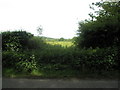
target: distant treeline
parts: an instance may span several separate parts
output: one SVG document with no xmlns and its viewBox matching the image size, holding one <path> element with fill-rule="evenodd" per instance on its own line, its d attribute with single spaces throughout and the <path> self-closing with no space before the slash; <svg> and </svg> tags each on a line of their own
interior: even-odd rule
<svg viewBox="0 0 120 90">
<path fill-rule="evenodd" d="M 44 40 L 49 41 L 72 41 L 72 39 L 66 39 L 62 37 L 60 38 L 54 38 L 46 37 L 42 36 L 41 38 Z"/>
</svg>

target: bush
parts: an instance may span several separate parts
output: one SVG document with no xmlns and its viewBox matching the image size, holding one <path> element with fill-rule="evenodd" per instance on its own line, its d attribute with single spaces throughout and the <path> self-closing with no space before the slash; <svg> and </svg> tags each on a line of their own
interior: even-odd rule
<svg viewBox="0 0 120 90">
<path fill-rule="evenodd" d="M 24 50 L 28 49 L 28 42 L 31 37 L 33 37 L 33 35 L 32 34 L 25 31 L 14 31 L 12 32 L 8 31 L 6 32 L 2 32 L 2 47 L 3 51 L 17 51 Z"/>
<path fill-rule="evenodd" d="M 118 55 L 117 55 L 118 53 L 116 49 L 117 48 L 108 48 L 104 49 L 106 48 L 102 49 L 97 48 L 95 49 L 89 49 L 85 50 L 85 49 L 81 51 L 76 52 L 75 57 L 76 57 L 76 61 L 75 59 L 72 63 L 73 68 L 83 71 L 106 71 L 115 70 L 117 69 L 118 71 L 118 61 L 117 59 Z"/>
<path fill-rule="evenodd" d="M 15 53 L 17 52 L 4 51 L 2 53 L 2 64 L 3 68 L 15 68 L 15 64 L 19 61 L 19 57 L 22 55 Z"/>
<path fill-rule="evenodd" d="M 43 38 L 39 37 L 33 36 L 35 37 L 30 38 L 28 42 L 28 46 L 27 44 L 29 50 L 38 49 L 43 49 L 45 45 L 45 42 L 41 39 Z"/>
<path fill-rule="evenodd" d="M 35 51 L 37 48 L 37 50 L 41 50 L 43 47 L 45 45 L 43 40 L 41 39 L 43 38 L 33 36 L 32 34 L 25 31 L 15 31 L 11 32 L 7 31 L 8 32 L 2 32 L 2 38 L 3 36 L 2 40 L 3 44 L 2 42 L 3 54 L 3 68 L 9 68 L 13 69 L 18 72 L 18 71 L 22 72 L 22 71 L 26 72 L 30 72 L 35 69 L 37 69 L 37 64 L 36 59 L 34 53 L 36 53 L 32 51 Z"/>
<path fill-rule="evenodd" d="M 25 52 L 23 53 L 14 52 L 10 51 L 4 51 L 3 54 L 3 62 L 2 60 L 3 64 L 2 62 L 3 68 L 4 69 L 5 68 L 9 68 L 13 69 L 17 72 L 30 72 L 35 69 L 37 69 L 37 61 L 36 63 L 34 54 Z"/>
</svg>

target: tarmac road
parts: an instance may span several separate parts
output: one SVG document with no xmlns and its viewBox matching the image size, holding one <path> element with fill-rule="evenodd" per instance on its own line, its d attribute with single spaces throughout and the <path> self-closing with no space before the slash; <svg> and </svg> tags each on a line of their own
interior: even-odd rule
<svg viewBox="0 0 120 90">
<path fill-rule="evenodd" d="M 74 79 L 20 79 L 6 78 L 1 79 L 3 80 L 2 83 L 3 81 L 2 86 L 2 88 L 118 88 L 118 81 L 116 80 L 83 80 L 72 78 Z"/>
</svg>

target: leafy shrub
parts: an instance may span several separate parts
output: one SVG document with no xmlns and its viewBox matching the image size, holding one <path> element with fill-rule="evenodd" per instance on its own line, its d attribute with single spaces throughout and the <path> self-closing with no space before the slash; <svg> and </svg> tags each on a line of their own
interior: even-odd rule
<svg viewBox="0 0 120 90">
<path fill-rule="evenodd" d="M 17 52 L 4 51 L 2 53 L 2 64 L 3 68 L 7 68 L 5 67 L 10 68 L 15 68 L 15 64 L 17 63 L 19 59 L 18 58 L 22 55 L 15 53 Z"/>
<path fill-rule="evenodd" d="M 44 48 L 45 44 L 45 42 L 41 39 L 43 38 L 39 37 L 33 36 L 35 37 L 30 38 L 28 42 L 28 46 L 27 44 L 29 50 L 34 49 L 40 49 Z"/>
<path fill-rule="evenodd" d="M 18 72 L 22 72 L 22 71 L 26 72 L 30 72 L 35 69 L 37 69 L 37 63 L 36 63 L 34 54 L 31 54 L 26 52 L 22 53 L 18 53 L 10 51 L 4 51 L 3 54 L 3 61 L 2 65 L 3 63 L 3 68 L 11 68 Z"/>
<path fill-rule="evenodd" d="M 25 31 L 14 31 L 12 32 L 8 31 L 6 32 L 2 32 L 2 49 L 6 51 L 20 51 L 22 49 L 29 49 L 27 48 L 28 44 L 28 40 L 32 37 L 34 36 L 32 34 Z"/>
<path fill-rule="evenodd" d="M 68 64 L 70 61 L 70 57 L 68 56 L 72 54 L 70 54 L 71 51 L 66 48 L 64 48 L 58 45 L 53 45 L 55 46 L 50 45 L 46 45 L 44 49 L 42 50 L 43 51 L 39 50 L 34 51 L 36 52 L 36 56 L 38 60 L 39 63 L 48 64 Z"/>
<path fill-rule="evenodd" d="M 76 60 L 75 59 L 72 63 L 73 68 L 85 71 L 85 70 L 88 71 L 106 71 L 113 70 L 117 69 L 118 71 L 118 63 L 117 56 L 118 58 L 117 53 L 118 53 L 116 49 L 114 48 L 99 49 L 99 48 L 97 49 L 92 49 L 82 50 L 80 53 L 79 51 L 75 54 Z"/>
<path fill-rule="evenodd" d="M 37 69 L 37 63 L 36 63 L 34 54 L 30 55 L 29 57 L 29 55 L 27 56 L 26 54 L 24 58 L 20 58 L 20 60 L 16 65 L 16 69 L 19 70 L 20 69 L 25 72 L 32 72 L 32 71 Z"/>
</svg>

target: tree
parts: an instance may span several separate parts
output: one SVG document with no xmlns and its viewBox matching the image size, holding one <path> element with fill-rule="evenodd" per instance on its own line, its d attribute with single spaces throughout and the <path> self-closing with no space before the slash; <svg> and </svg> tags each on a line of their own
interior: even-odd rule
<svg viewBox="0 0 120 90">
<path fill-rule="evenodd" d="M 37 29 L 38 35 L 42 35 L 43 27 L 41 25 L 37 27 Z"/>
<path fill-rule="evenodd" d="M 95 11 L 95 13 L 94 14 L 90 14 L 90 18 L 91 16 L 92 20 L 85 20 L 84 22 L 80 22 L 79 25 L 78 36 L 76 40 L 77 45 L 80 47 L 87 47 L 85 48 L 94 47 L 92 48 L 101 47 L 108 47 L 114 45 L 118 45 L 120 42 L 120 35 L 118 35 L 120 32 L 120 3 L 118 2 L 99 2 L 91 4 L 93 5 L 92 9 L 95 5 L 96 6 L 99 8 L 99 11 Z"/>
<path fill-rule="evenodd" d="M 64 41 L 65 40 L 62 36 L 59 40 L 60 41 Z"/>
</svg>

